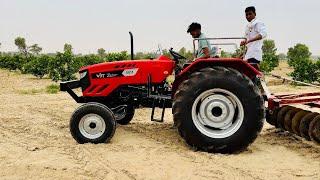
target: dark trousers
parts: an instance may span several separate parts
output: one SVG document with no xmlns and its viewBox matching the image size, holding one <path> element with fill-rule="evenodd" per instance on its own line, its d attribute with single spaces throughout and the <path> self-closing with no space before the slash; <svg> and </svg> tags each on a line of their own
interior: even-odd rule
<svg viewBox="0 0 320 180">
<path fill-rule="evenodd" d="M 260 61 L 257 60 L 253 58 L 251 58 L 247 60 L 249 64 L 259 71 L 260 71 L 260 65 L 259 67 Z"/>
<path fill-rule="evenodd" d="M 254 64 L 260 64 L 260 61 L 256 60 L 255 58 L 251 58 L 247 60 L 249 62 L 247 63 Z"/>
</svg>

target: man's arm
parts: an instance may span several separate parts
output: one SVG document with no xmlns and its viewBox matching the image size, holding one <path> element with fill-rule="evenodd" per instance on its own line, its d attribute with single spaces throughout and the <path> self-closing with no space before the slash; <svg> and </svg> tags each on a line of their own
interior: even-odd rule
<svg viewBox="0 0 320 180">
<path fill-rule="evenodd" d="M 263 39 L 267 36 L 266 28 L 264 24 L 262 23 L 257 23 L 256 25 L 257 31 L 259 34 L 255 37 L 251 39 L 249 39 L 245 41 L 241 42 L 241 45 L 245 45 L 250 43 L 256 41 Z"/>
<path fill-rule="evenodd" d="M 195 60 L 201 59 L 205 59 L 210 58 L 210 51 L 208 47 L 205 47 L 201 50 L 203 50 L 204 56 L 198 58 Z"/>
</svg>

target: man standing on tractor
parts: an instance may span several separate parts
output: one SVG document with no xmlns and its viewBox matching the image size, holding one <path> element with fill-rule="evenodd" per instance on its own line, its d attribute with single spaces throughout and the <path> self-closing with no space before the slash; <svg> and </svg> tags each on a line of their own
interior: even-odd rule
<svg viewBox="0 0 320 180">
<path fill-rule="evenodd" d="M 202 39 L 198 41 L 198 48 L 196 52 L 196 59 L 194 60 L 202 59 L 206 59 L 211 57 L 212 51 L 211 46 L 209 42 L 206 38 L 204 34 L 202 33 L 201 32 L 201 25 L 198 23 L 195 22 L 188 26 L 187 34 L 188 33 L 190 33 L 193 38 L 200 38 Z"/>
<path fill-rule="evenodd" d="M 246 27 L 245 35 L 246 39 L 246 40 L 241 42 L 241 46 L 242 46 L 246 45 L 247 49 L 245 53 L 244 60 L 245 60 L 249 63 L 258 64 L 262 61 L 262 53 L 263 39 L 267 36 L 266 27 L 263 23 L 257 20 L 256 15 L 256 10 L 254 6 L 250 6 L 245 9 L 246 18 L 249 23 Z"/>
</svg>

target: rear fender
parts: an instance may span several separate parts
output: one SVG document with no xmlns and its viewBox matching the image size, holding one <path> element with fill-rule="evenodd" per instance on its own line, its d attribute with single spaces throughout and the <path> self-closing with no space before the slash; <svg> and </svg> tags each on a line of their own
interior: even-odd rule
<svg viewBox="0 0 320 180">
<path fill-rule="evenodd" d="M 212 58 L 208 59 L 204 59 L 198 60 L 194 62 L 187 67 L 177 75 L 174 82 L 172 86 L 172 98 L 178 88 L 178 87 L 184 80 L 188 79 L 190 75 L 194 72 L 198 71 L 201 69 L 209 67 L 213 67 L 217 66 L 233 68 L 234 69 L 245 75 L 251 79 L 253 79 L 258 76 L 259 77 L 263 76 L 263 74 L 248 63 L 242 60 L 243 59 L 239 59 L 231 58 L 233 59 L 223 58 L 225 59 L 217 58 Z"/>
</svg>

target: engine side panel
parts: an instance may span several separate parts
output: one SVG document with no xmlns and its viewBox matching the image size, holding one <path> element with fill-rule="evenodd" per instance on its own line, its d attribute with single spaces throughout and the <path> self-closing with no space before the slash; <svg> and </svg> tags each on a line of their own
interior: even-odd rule
<svg viewBox="0 0 320 180">
<path fill-rule="evenodd" d="M 103 63 L 85 67 L 80 70 L 80 72 L 86 71 L 89 73 L 88 76 L 90 82 L 90 86 L 83 90 L 83 96 L 93 97 L 96 96 L 107 96 L 120 86 L 123 85 L 146 85 L 148 82 L 148 78 L 150 74 L 151 78 L 151 82 L 154 84 L 159 84 L 163 82 L 173 71 L 174 65 L 175 67 L 175 62 L 164 56 L 162 56 L 157 59 L 153 60 L 135 60 L 123 61 L 111 62 Z"/>
</svg>

